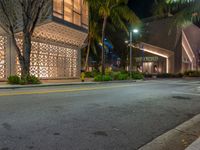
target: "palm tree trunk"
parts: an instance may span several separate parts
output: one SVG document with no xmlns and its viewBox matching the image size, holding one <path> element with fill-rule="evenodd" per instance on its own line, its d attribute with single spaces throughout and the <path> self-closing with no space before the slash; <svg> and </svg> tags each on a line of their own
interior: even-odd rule
<svg viewBox="0 0 200 150">
<path fill-rule="evenodd" d="M 89 39 L 88 44 L 87 51 L 85 65 L 84 70 L 87 71 L 88 63 L 89 56 L 90 52 L 91 42 L 91 38 L 89 36 L 88 39 L 89 37 L 88 41 Z"/>
<path fill-rule="evenodd" d="M 102 75 L 105 75 L 105 45 L 104 47 L 105 43 L 104 45 L 105 36 L 105 32 L 107 21 L 107 16 L 105 16 L 103 22 L 102 35 Z"/>
</svg>

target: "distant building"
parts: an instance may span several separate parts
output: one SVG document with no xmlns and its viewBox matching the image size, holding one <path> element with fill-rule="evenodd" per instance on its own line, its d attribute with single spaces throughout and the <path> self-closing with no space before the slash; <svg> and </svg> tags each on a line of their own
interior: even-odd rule
<svg viewBox="0 0 200 150">
<path fill-rule="evenodd" d="M 31 74 L 43 79 L 50 79 L 71 78 L 75 78 L 79 77 L 81 65 L 80 56 L 80 50 L 87 36 L 88 28 L 88 9 L 82 0 L 52 0 L 52 10 L 49 14 L 48 19 L 38 25 L 34 33 L 32 40 L 31 66 L 30 71 Z M 9 75 L 20 74 L 20 67 L 16 52 L 13 47 L 9 35 L 3 31 L 0 27 L 0 80 L 5 80 Z M 19 34 L 17 41 L 20 46 L 22 46 L 22 36 Z"/>
<path fill-rule="evenodd" d="M 200 40 L 200 28 L 193 24 L 183 28 L 173 25 L 174 21 L 172 17 L 169 18 L 161 19 L 145 22 L 145 31 L 146 36 L 144 40 L 140 44 L 138 47 L 146 54 L 149 54 L 146 56 L 141 53 L 141 56 L 136 58 L 137 68 L 144 72 L 155 73 L 176 73 L 183 72 L 189 70 L 197 70 L 199 67 Z"/>
</svg>

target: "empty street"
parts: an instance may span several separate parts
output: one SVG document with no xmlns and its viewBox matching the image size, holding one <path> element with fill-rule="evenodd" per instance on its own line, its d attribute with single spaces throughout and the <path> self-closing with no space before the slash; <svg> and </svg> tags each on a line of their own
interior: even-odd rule
<svg viewBox="0 0 200 150">
<path fill-rule="evenodd" d="M 116 83 L 108 83 L 85 85 L 78 85 L 36 88 L 27 88 L 8 90 L 0 90 L 0 150 L 90 150 L 135 150 L 162 134 L 200 113 L 200 81 L 185 80 L 181 79 L 179 80 L 163 80 Z"/>
</svg>

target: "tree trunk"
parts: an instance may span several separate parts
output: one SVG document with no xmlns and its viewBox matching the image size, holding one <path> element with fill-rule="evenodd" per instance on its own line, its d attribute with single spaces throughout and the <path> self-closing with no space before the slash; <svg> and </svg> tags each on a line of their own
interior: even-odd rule
<svg viewBox="0 0 200 150">
<path fill-rule="evenodd" d="M 24 62 L 21 63 L 24 65 L 21 65 L 21 77 L 29 76 L 30 74 L 30 63 L 31 47 L 31 35 L 30 33 L 26 33 L 24 34 L 23 45 L 23 52 Z"/>
<path fill-rule="evenodd" d="M 89 39 L 88 44 L 87 51 L 85 65 L 84 70 L 87 71 L 88 65 L 89 56 L 90 52 L 91 42 L 91 38 L 89 36 L 89 38 L 88 41 Z"/>
<path fill-rule="evenodd" d="M 104 17 L 102 32 L 102 75 L 105 75 L 105 47 L 104 44 L 105 46 L 104 42 L 105 36 L 105 32 L 107 21 L 107 16 Z"/>
</svg>

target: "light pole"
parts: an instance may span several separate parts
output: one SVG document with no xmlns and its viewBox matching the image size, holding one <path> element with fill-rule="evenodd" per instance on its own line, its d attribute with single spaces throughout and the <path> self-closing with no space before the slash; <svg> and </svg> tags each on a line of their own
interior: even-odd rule
<svg viewBox="0 0 200 150">
<path fill-rule="evenodd" d="M 130 78 L 132 73 L 133 67 L 133 57 L 132 59 L 133 51 L 132 47 L 133 41 L 133 34 L 138 34 L 139 32 L 139 30 L 137 29 L 133 29 L 131 32 L 130 30 L 129 37 L 130 38 L 129 41 L 124 41 L 128 44 L 129 42 L 130 52 L 130 62 L 129 66 Z"/>
</svg>

